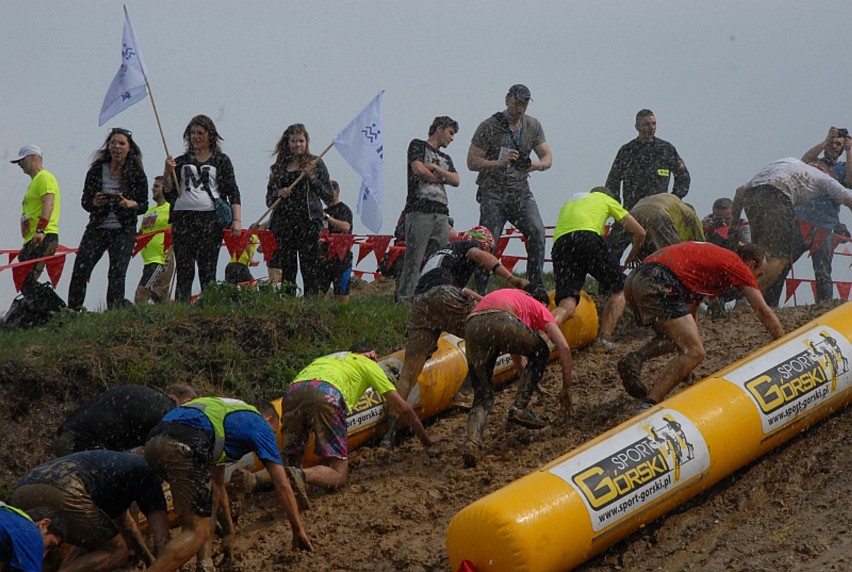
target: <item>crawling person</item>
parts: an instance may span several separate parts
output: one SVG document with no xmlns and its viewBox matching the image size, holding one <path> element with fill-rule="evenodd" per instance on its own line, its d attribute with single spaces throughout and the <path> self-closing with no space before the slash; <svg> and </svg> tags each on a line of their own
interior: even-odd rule
<svg viewBox="0 0 852 572">
<path fill-rule="evenodd" d="M 81 452 L 51 460 L 32 469 L 19 479 L 12 497 L 12 504 L 24 510 L 37 507 L 49 507 L 59 510 L 65 520 L 66 530 L 65 541 L 74 546 L 65 559 L 61 568 L 63 572 L 99 572 L 119 569 L 127 559 L 130 550 L 124 534 L 134 543 L 133 548 L 149 565 L 153 559 L 128 512 L 130 505 L 135 502 L 147 517 L 157 553 L 161 551 L 168 538 L 166 503 L 160 479 L 151 471 L 143 458 L 131 453 L 98 450 Z"/>
</svg>

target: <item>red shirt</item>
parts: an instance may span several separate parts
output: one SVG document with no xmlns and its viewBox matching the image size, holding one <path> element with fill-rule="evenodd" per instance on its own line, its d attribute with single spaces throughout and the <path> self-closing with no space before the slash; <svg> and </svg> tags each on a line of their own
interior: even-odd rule
<svg viewBox="0 0 852 572">
<path fill-rule="evenodd" d="M 473 310 L 471 316 L 479 312 L 490 310 L 498 310 L 505 311 L 515 316 L 523 323 L 535 331 L 544 330 L 547 323 L 556 321 L 551 312 L 542 304 L 523 291 L 509 288 L 504 288 L 492 292 L 483 297 Z"/>
<path fill-rule="evenodd" d="M 660 264 L 671 270 L 691 294 L 715 296 L 733 286 L 758 288 L 757 282 L 750 269 L 737 254 L 727 249 L 705 242 L 685 242 L 663 248 L 645 258 L 643 262 L 650 262 Z"/>
</svg>

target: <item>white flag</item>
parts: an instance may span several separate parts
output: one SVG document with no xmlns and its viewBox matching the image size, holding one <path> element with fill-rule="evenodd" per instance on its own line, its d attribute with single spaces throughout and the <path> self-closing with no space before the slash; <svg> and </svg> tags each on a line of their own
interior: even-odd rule
<svg viewBox="0 0 852 572">
<path fill-rule="evenodd" d="M 123 32 L 122 49 L 122 63 L 110 86 L 104 99 L 99 118 L 99 122 L 101 126 L 119 113 L 146 97 L 148 90 L 146 82 L 147 72 L 137 40 L 128 15 L 125 13 L 126 19 Z"/>
<path fill-rule="evenodd" d="M 380 231 L 382 224 L 383 170 L 383 132 L 382 99 L 384 91 L 381 91 L 348 126 L 338 133 L 333 142 L 338 151 L 359 175 L 363 179 L 357 203 L 357 211 L 363 224 L 376 234 Z"/>
</svg>

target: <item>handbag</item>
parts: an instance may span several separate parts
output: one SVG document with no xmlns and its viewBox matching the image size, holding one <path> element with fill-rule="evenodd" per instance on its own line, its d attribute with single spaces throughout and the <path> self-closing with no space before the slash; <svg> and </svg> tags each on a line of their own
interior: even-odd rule
<svg viewBox="0 0 852 572">
<path fill-rule="evenodd" d="M 214 204 L 215 218 L 216 225 L 224 229 L 226 229 L 230 227 L 233 221 L 233 215 L 231 207 L 227 201 L 221 197 L 217 198 L 214 198 L 209 188 L 205 184 L 205 189 Z"/>
</svg>

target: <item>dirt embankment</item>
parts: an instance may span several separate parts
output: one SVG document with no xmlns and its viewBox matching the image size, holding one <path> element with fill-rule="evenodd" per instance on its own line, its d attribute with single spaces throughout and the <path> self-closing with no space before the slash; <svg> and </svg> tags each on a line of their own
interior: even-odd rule
<svg viewBox="0 0 852 572">
<path fill-rule="evenodd" d="M 304 515 L 316 550 L 310 555 L 291 553 L 289 528 L 278 512 L 272 493 L 260 493 L 244 501 L 238 518 L 239 536 L 235 560 L 221 567 L 237 571 L 286 570 L 297 572 L 335 570 L 449 570 L 444 541 L 447 524 L 461 508 L 633 416 L 633 402 L 622 389 L 614 365 L 617 355 L 637 347 L 648 334 L 625 319 L 618 332 L 620 347 L 612 354 L 586 348 L 575 353 L 575 414 L 571 421 L 560 420 L 554 396 L 537 395 L 531 408 L 554 422 L 541 432 L 505 427 L 506 413 L 515 391 L 512 385 L 499 392 L 486 429 L 485 456 L 475 469 L 464 469 L 460 453 L 466 415 L 452 410 L 431 424 L 430 430 L 450 438 L 434 455 L 427 455 L 416 441 L 408 437 L 389 460 L 371 446 L 353 452 L 349 487 L 332 494 L 313 493 L 313 509 Z M 849 408 L 831 417 L 583 565 L 585 571 L 696 570 L 838 571 L 852 568 L 851 516 L 852 512 L 852 458 L 848 437 L 852 415 Z M 54 429 L 77 399 L 61 402 L 53 395 L 44 395 L 23 414 L 12 419 L 8 412 L 17 399 L 10 386 L 0 386 L 0 423 L 4 435 L 0 458 L 0 486 L 10 487 L 21 472 L 49 457 L 46 446 Z M 696 381 L 769 343 L 768 336 L 751 311 L 737 311 L 733 320 L 701 323 L 707 357 L 692 379 Z M 826 305 L 779 310 L 779 315 L 787 332 L 830 309 Z M 553 365 L 541 387 L 553 395 L 560 382 Z M 642 372 L 651 380 L 666 360 L 657 359 Z"/>
</svg>

